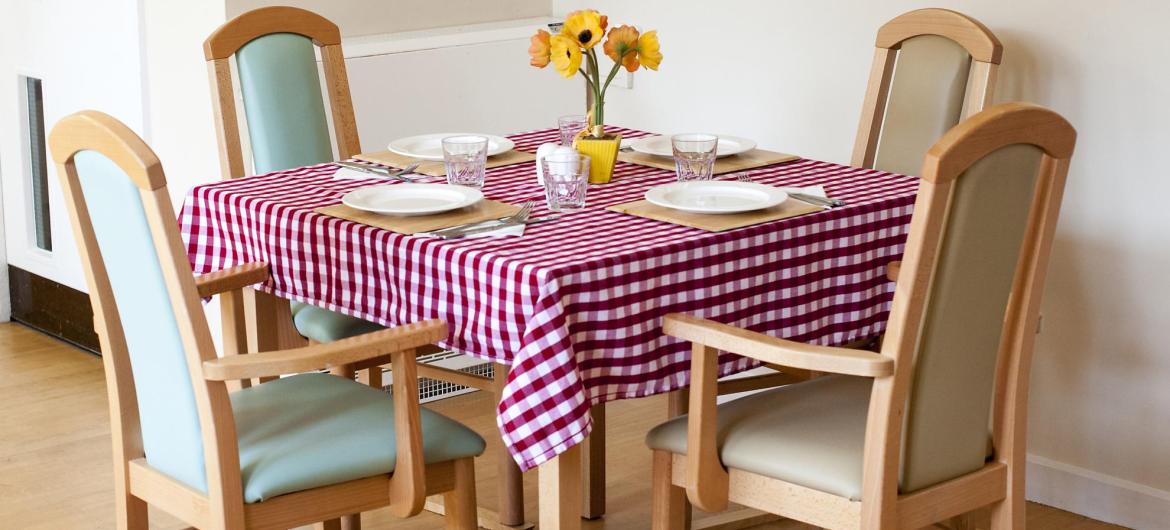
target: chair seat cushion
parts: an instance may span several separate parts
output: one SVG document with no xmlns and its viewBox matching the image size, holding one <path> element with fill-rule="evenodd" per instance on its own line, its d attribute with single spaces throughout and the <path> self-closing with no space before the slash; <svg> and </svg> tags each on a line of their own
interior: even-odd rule
<svg viewBox="0 0 1170 530">
<path fill-rule="evenodd" d="M 392 472 L 395 468 L 396 454 L 393 401 L 389 394 L 340 377 L 319 373 L 307 373 L 279 379 L 233 393 L 231 398 L 237 429 L 245 503 L 254 503 L 284 494 Z M 486 444 L 479 435 L 455 421 L 422 407 L 421 424 L 425 462 L 429 464 L 481 455 Z"/>
<path fill-rule="evenodd" d="M 384 326 L 371 322 L 314 306 L 300 303 L 300 309 L 294 308 L 294 323 L 297 330 L 302 336 L 320 343 L 328 343 L 374 331 L 385 329 Z"/>
<path fill-rule="evenodd" d="M 844 376 L 828 376 L 751 395 L 722 404 L 717 409 L 717 440 L 724 466 L 778 479 L 855 500 L 860 500 L 863 467 L 862 460 L 866 424 L 872 379 Z M 647 444 L 653 449 L 682 454 L 687 450 L 687 416 L 683 415 L 658 426 L 647 435 Z"/>
</svg>

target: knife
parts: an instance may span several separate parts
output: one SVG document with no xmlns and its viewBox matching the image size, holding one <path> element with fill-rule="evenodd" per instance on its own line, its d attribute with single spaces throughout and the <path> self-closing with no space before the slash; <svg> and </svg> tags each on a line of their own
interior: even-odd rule
<svg viewBox="0 0 1170 530">
<path fill-rule="evenodd" d="M 844 206 L 847 204 L 844 201 L 797 192 L 788 193 L 789 196 L 801 201 L 828 208 Z"/>
<path fill-rule="evenodd" d="M 447 240 L 499 230 L 508 227 L 520 225 L 528 225 L 556 221 L 560 219 L 561 215 L 551 215 L 542 217 L 528 219 L 524 221 L 500 222 L 496 224 L 478 227 L 460 231 L 453 234 L 431 233 L 430 235 L 437 238 Z"/>
<path fill-rule="evenodd" d="M 337 161 L 337 165 L 369 174 L 385 178 L 393 178 L 402 181 L 410 181 L 400 175 L 406 171 L 400 170 L 391 171 L 346 161 Z"/>
</svg>

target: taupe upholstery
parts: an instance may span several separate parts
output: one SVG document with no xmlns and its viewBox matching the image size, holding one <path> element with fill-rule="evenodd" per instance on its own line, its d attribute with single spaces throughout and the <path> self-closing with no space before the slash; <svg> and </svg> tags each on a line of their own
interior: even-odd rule
<svg viewBox="0 0 1170 530">
<path fill-rule="evenodd" d="M 1031 205 L 1041 151 L 1030 145 L 1015 145 L 999 149 L 973 165 L 956 182 L 919 343 L 905 431 L 902 488 L 908 493 L 980 468 L 984 462 L 998 348 L 1004 325 L 1004 318 Z"/>
<path fill-rule="evenodd" d="M 872 379 L 842 376 L 828 376 L 747 396 L 719 406 L 717 415 L 720 456 L 725 466 L 760 474 L 856 500 L 861 496 L 863 446 Z M 683 415 L 656 427 L 646 436 L 649 448 L 683 454 L 687 448 L 687 416 Z"/>
<path fill-rule="evenodd" d="M 961 45 L 947 38 L 933 35 L 922 35 L 905 40 L 898 53 L 885 115 L 883 119 L 874 165 L 875 169 L 916 176 L 920 170 L 925 153 L 942 135 L 960 121 L 970 69 L 971 56 Z"/>
</svg>

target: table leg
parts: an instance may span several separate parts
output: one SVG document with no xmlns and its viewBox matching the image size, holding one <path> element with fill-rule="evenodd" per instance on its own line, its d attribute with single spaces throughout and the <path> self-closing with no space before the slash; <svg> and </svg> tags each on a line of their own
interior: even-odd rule
<svg viewBox="0 0 1170 530">
<path fill-rule="evenodd" d="M 260 352 L 304 346 L 307 342 L 297 333 L 294 325 L 288 300 L 254 289 L 246 288 L 244 297 L 247 333 L 248 352 Z M 275 377 L 260 378 L 260 382 L 275 379 Z"/>
<path fill-rule="evenodd" d="M 579 443 L 539 466 L 539 528 L 543 530 L 579 530 L 581 526 L 581 447 Z"/>
<path fill-rule="evenodd" d="M 592 429 L 590 435 L 582 442 L 583 476 L 583 496 L 582 515 L 587 519 L 595 519 L 600 518 L 605 514 L 606 503 L 606 406 L 603 402 L 591 407 L 590 412 L 592 419 Z"/>
<path fill-rule="evenodd" d="M 525 523 L 524 514 L 524 503 L 523 478 L 520 468 L 506 448 L 501 447 L 497 459 L 497 481 L 499 489 L 498 515 L 500 524 L 507 526 L 521 526 Z M 494 367 L 494 382 L 497 403 L 500 398 L 508 376 L 509 366 L 497 363 Z"/>
</svg>

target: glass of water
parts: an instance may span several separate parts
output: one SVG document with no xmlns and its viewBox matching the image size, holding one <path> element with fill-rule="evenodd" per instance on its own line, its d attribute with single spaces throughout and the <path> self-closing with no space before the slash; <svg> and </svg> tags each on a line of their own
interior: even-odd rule
<svg viewBox="0 0 1170 530">
<path fill-rule="evenodd" d="M 671 136 L 672 148 L 677 170 L 678 181 L 711 180 L 718 142 L 718 135 L 703 133 L 687 133 Z"/>
<path fill-rule="evenodd" d="M 579 132 L 587 128 L 588 124 L 588 118 L 584 115 L 568 115 L 558 118 L 558 127 L 562 146 L 572 146 L 573 139 Z"/>
<path fill-rule="evenodd" d="M 590 157 L 574 153 L 546 156 L 541 160 L 546 198 L 549 209 L 556 212 L 578 211 L 584 208 L 590 170 Z"/>
<path fill-rule="evenodd" d="M 488 141 L 486 137 L 470 135 L 462 135 L 443 138 L 442 145 L 448 182 L 449 184 L 466 186 L 480 189 L 484 184 L 486 160 Z"/>
</svg>

